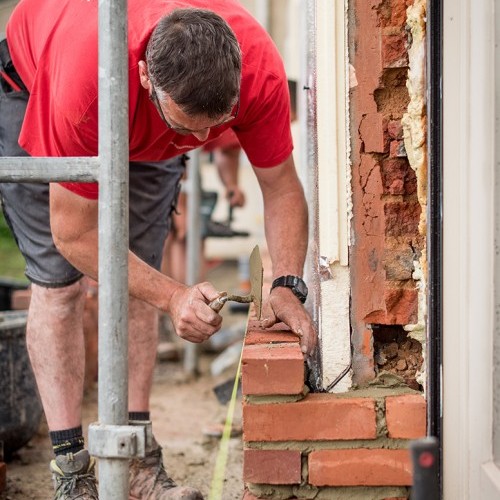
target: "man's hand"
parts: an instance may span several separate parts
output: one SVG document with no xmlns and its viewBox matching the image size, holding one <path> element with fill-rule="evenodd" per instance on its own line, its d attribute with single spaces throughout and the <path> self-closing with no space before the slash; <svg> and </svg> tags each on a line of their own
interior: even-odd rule
<svg viewBox="0 0 500 500">
<path fill-rule="evenodd" d="M 226 188 L 226 197 L 231 207 L 243 207 L 246 201 L 244 192 L 240 189 L 238 185 L 233 185 Z"/>
<path fill-rule="evenodd" d="M 201 343 L 209 338 L 220 329 L 222 318 L 219 314 L 212 310 L 208 304 L 213 300 L 218 297 L 219 293 L 210 283 L 206 282 L 189 287 L 180 287 L 171 295 L 168 311 L 173 322 L 177 335 L 182 338 L 191 342 L 197 343 Z"/>
<path fill-rule="evenodd" d="M 313 354 L 317 343 L 317 334 L 310 316 L 299 300 L 290 289 L 282 287 L 278 287 L 273 289 L 263 309 L 263 314 L 262 327 L 268 328 L 280 321 L 290 327 L 291 331 L 300 337 L 300 344 L 303 353 L 309 356 Z"/>
</svg>

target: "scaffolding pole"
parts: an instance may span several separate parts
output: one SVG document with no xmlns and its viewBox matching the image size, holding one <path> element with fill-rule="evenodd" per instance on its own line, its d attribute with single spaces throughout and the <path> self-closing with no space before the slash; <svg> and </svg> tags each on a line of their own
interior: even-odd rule
<svg viewBox="0 0 500 500">
<path fill-rule="evenodd" d="M 99 32 L 99 157 L 66 157 L 60 158 L 0 157 L 0 182 L 99 182 L 99 350 L 99 423 L 89 426 L 89 452 L 99 458 L 100 481 L 99 496 L 101 500 L 128 500 L 129 480 L 128 470 L 130 457 L 144 457 L 152 441 L 150 422 L 143 425 L 128 425 L 128 244 L 129 240 L 128 209 L 129 184 L 128 99 L 127 0 L 100 0 L 98 8 Z"/>
<path fill-rule="evenodd" d="M 2 157 L 0 160 L 0 182 L 22 182 L 43 183 L 64 181 L 77 182 L 95 182 L 98 176 L 99 160 L 97 157 L 73 157 L 57 158 L 49 157 L 45 158 L 19 157 Z"/>
<path fill-rule="evenodd" d="M 103 440 L 104 450 L 99 461 L 99 499 L 104 500 L 127 500 L 129 490 L 128 457 L 118 458 L 111 453 L 112 443 L 120 432 L 120 426 L 128 424 L 128 246 L 129 239 L 128 208 L 129 181 L 128 176 L 129 159 L 128 130 L 128 91 L 127 0 L 100 0 L 98 13 L 99 23 L 99 156 L 100 160 L 99 231 L 99 389 L 98 407 L 99 413 L 99 425 L 107 427 L 111 432 Z"/>
<path fill-rule="evenodd" d="M 186 264 L 186 284 L 190 286 L 194 285 L 199 282 L 200 276 L 201 240 L 200 209 L 201 180 L 200 161 L 200 150 L 195 150 L 190 153 L 190 159 L 188 167 L 187 200 L 187 225 L 188 231 L 187 235 Z M 187 341 L 184 356 L 184 369 L 187 375 L 197 375 L 199 369 L 198 365 L 199 351 L 198 345 Z"/>
</svg>

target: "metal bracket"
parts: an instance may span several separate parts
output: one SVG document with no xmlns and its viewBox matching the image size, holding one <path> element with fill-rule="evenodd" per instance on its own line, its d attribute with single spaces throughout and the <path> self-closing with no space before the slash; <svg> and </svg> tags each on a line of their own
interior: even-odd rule
<svg viewBox="0 0 500 500">
<path fill-rule="evenodd" d="M 147 451 L 152 448 L 152 433 L 150 421 L 141 421 L 139 422 L 130 422 L 130 425 L 112 425 L 95 423 L 90 424 L 88 432 L 89 436 L 89 451 L 91 455 L 100 458 L 121 458 L 126 459 L 140 457 L 145 457 Z"/>
</svg>

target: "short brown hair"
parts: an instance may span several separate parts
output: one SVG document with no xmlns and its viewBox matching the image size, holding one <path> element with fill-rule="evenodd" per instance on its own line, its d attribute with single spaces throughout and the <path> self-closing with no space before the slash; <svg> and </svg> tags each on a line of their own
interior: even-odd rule
<svg viewBox="0 0 500 500">
<path fill-rule="evenodd" d="M 187 114 L 191 116 L 203 115 L 212 118 L 217 118 L 231 111 L 239 94 L 241 75 L 241 51 L 234 33 L 224 19 L 210 10 L 189 8 L 176 10 L 161 19 L 152 34 L 147 47 L 146 54 L 149 76 L 154 86 L 165 93 Z"/>
</svg>

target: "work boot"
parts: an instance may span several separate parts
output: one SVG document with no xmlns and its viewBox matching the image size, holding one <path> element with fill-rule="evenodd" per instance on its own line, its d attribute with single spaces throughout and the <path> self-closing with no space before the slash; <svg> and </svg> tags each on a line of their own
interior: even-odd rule
<svg viewBox="0 0 500 500">
<path fill-rule="evenodd" d="M 151 452 L 148 452 L 145 458 L 131 460 L 130 467 L 130 489 L 129 500 L 203 500 L 203 497 L 199 491 L 190 487 L 177 486 L 175 482 L 168 476 L 163 464 L 162 453 L 162 449 L 155 441 Z"/>
<path fill-rule="evenodd" d="M 89 455 L 88 450 L 82 450 L 75 454 L 71 453 L 64 455 L 60 455 L 53 459 L 50 464 L 55 490 L 54 500 L 69 500 L 73 499 L 90 500 L 98 500 L 98 494 L 94 470 L 95 464 L 95 459 Z"/>
</svg>

